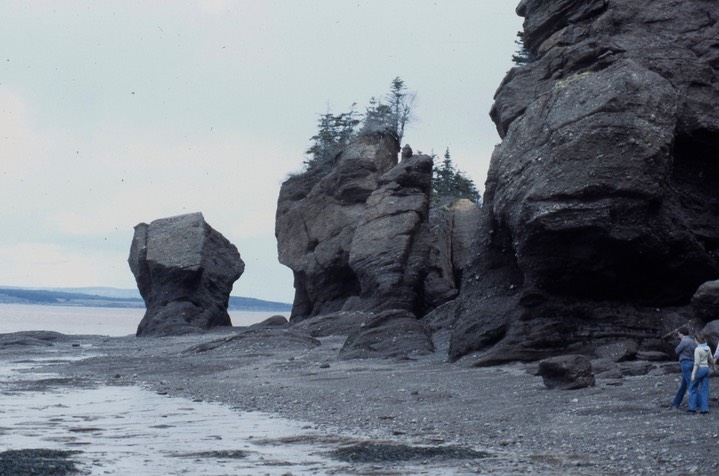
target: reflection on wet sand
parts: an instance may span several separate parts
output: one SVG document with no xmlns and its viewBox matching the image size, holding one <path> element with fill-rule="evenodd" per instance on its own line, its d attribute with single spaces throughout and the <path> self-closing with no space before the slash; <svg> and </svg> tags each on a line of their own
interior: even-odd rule
<svg viewBox="0 0 719 476">
<path fill-rule="evenodd" d="M 82 453 L 73 458 L 93 474 L 177 474 L 213 475 L 218 474 L 249 474 L 261 467 L 263 474 L 278 475 L 293 471 L 321 474 L 330 466 L 338 465 L 317 454 L 318 445 L 288 444 L 277 445 L 266 444 L 276 438 L 291 435 L 312 435 L 312 429 L 300 423 L 257 413 L 236 412 L 222 405 L 162 396 L 138 387 L 128 386 L 101 386 L 87 389 L 57 388 L 52 391 L 5 391 L 1 397 L 3 410 L 0 414 L 0 447 L 8 449 L 41 448 L 66 449 L 81 449 Z M 37 375 L 43 380 L 47 375 Z M 263 444 L 253 444 L 256 439 Z"/>
<path fill-rule="evenodd" d="M 0 449 L 9 450 L 66 451 L 82 474 L 219 475 L 354 474 L 357 468 L 352 459 L 337 458 L 338 448 L 371 444 L 355 435 L 351 437 L 326 433 L 309 424 L 276 417 L 258 412 L 241 412 L 220 404 L 165 396 L 137 386 L 100 385 L 81 377 L 59 379 L 57 375 L 39 372 L 46 363 L 57 363 L 57 359 L 40 358 L 0 365 L 0 380 L 3 384 L 0 396 Z M 399 474 L 426 474 L 426 469 L 405 461 Z M 387 474 L 388 465 L 374 465 L 362 469 L 363 474 Z"/>
</svg>

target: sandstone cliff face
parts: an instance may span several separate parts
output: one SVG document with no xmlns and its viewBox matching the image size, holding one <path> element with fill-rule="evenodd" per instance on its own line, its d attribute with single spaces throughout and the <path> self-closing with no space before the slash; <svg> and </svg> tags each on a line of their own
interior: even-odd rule
<svg viewBox="0 0 719 476">
<path fill-rule="evenodd" d="M 377 188 L 381 176 L 397 164 L 398 144 L 392 138 L 375 135 L 356 142 L 339 156 L 333 168 L 327 172 L 311 172 L 294 176 L 283 183 L 278 200 L 275 229 L 278 245 L 279 261 L 294 271 L 295 296 L 291 318 L 297 321 L 307 317 L 340 310 L 349 298 L 359 296 L 362 290 L 359 280 L 349 264 L 349 256 L 355 231 L 363 216 L 366 207 L 365 202 Z"/>
<path fill-rule="evenodd" d="M 470 237 L 460 234 L 453 240 L 452 230 L 437 232 L 437 223 L 450 222 L 455 214 L 448 210 L 441 212 L 437 220 L 430 222 L 429 207 L 433 161 L 428 155 L 408 155 L 398 162 L 399 145 L 391 135 L 374 134 L 360 137 L 338 155 L 331 169 L 324 172 L 311 171 L 288 179 L 281 188 L 276 217 L 276 232 L 280 262 L 294 271 L 295 296 L 291 320 L 294 324 L 311 317 L 341 312 L 359 316 L 391 310 L 403 310 L 417 317 L 457 295 L 456 269 L 466 264 Z M 438 245 L 435 237 L 442 232 L 449 237 Z M 468 216 L 470 207 L 465 207 L 457 215 Z M 457 249 L 453 258 L 452 245 Z"/>
<path fill-rule="evenodd" d="M 479 350 L 485 363 L 516 359 L 527 360 L 570 350 L 589 351 L 620 336 L 632 337 L 645 351 L 663 348 L 658 337 L 675 324 L 692 317 L 686 305 L 701 283 L 719 277 L 719 100 L 719 9 L 714 1 L 551 0 L 522 0 L 517 12 L 525 17 L 525 41 L 537 61 L 510 71 L 497 92 L 491 115 L 503 140 L 493 154 L 486 185 L 480 237 L 483 243 L 453 311 L 458 317 L 450 350 L 452 359 Z"/>
</svg>

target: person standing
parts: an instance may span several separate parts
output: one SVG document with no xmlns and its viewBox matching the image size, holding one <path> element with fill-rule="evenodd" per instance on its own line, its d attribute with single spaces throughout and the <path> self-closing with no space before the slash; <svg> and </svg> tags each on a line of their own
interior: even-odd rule
<svg viewBox="0 0 719 476">
<path fill-rule="evenodd" d="M 681 339 L 675 351 L 678 356 L 681 370 L 681 383 L 672 402 L 672 408 L 679 408 L 690 383 L 694 360 L 694 352 L 697 345 L 695 340 L 689 336 L 689 331 L 686 326 L 682 326 L 677 331 L 677 335 Z"/>
<path fill-rule="evenodd" d="M 699 405 L 700 413 L 704 414 L 709 412 L 709 374 L 715 370 L 713 357 L 709 346 L 704 335 L 699 333 L 695 337 L 697 344 L 694 354 L 693 370 L 692 371 L 689 390 L 688 411 L 694 413 Z"/>
</svg>

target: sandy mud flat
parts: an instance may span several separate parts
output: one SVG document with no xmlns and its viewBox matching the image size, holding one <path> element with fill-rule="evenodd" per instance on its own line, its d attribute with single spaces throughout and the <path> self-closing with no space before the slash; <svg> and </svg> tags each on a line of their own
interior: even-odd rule
<svg viewBox="0 0 719 476">
<path fill-rule="evenodd" d="M 0 444 L 9 449 L 41 448 L 80 451 L 69 456 L 85 474 L 269 474 L 692 474 L 715 470 L 719 464 L 719 426 L 716 398 L 712 398 L 713 413 L 695 416 L 669 406 L 678 378 L 674 362 L 634 364 L 651 367 L 648 374 L 598 381 L 594 387 L 571 391 L 548 390 L 528 363 L 473 369 L 471 358 L 455 364 L 446 363 L 440 353 L 414 360 L 337 360 L 342 337 L 320 338 L 319 343 L 276 333 L 239 338 L 231 333 L 159 338 L 46 335 L 42 340 L 26 333 L 0 335 L 0 402 Z M 711 379 L 712 395 L 717 395 L 717 380 Z"/>
</svg>

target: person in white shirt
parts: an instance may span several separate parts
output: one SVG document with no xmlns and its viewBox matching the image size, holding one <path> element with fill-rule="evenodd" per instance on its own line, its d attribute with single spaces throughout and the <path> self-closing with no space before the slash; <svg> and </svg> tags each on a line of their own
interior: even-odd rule
<svg viewBox="0 0 719 476">
<path fill-rule="evenodd" d="M 699 333 L 694 336 L 697 344 L 694 354 L 694 361 L 689 390 L 688 412 L 696 413 L 698 404 L 700 413 L 705 414 L 709 412 L 709 374 L 715 370 L 714 359 L 712 355 L 711 350 L 703 334 Z"/>
</svg>

